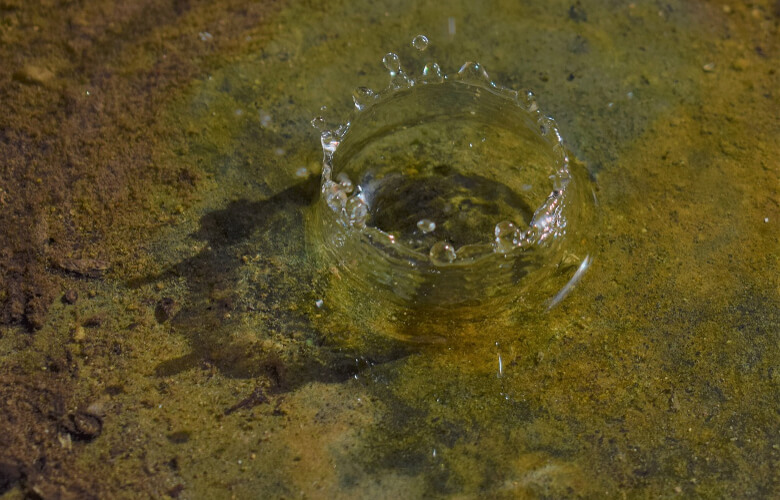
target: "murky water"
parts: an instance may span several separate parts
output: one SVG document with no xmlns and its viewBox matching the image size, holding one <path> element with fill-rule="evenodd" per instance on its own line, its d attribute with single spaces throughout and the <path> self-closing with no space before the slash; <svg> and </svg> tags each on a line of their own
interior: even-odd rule
<svg viewBox="0 0 780 500">
<path fill-rule="evenodd" d="M 93 372 L 112 387 L 103 433 L 78 460 L 86 467 L 108 460 L 122 471 L 144 470 L 187 498 L 451 498 L 776 497 L 780 492 L 776 471 L 780 462 L 780 230 L 780 145 L 777 6 L 683 2 L 367 2 L 287 3 L 270 23 L 247 33 L 243 47 L 160 109 L 172 126 L 171 146 L 155 152 L 155 161 L 193 165 L 206 179 L 181 219 L 145 246 L 147 268 L 104 284 L 95 300 L 132 317 L 131 356 L 118 371 L 102 365 Z M 168 321 L 149 320 L 163 295 L 178 305 Z M 139 452 L 114 453 L 129 438 Z"/>
</svg>

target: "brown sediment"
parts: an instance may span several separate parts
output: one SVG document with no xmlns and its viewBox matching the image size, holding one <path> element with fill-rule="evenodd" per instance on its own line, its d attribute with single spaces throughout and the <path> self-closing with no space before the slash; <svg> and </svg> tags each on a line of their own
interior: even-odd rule
<svg viewBox="0 0 780 500">
<path fill-rule="evenodd" d="M 166 211 L 149 200 L 161 190 L 183 201 L 198 185 L 199 174 L 186 164 L 153 162 L 154 154 L 171 137 L 158 113 L 163 104 L 206 69 L 216 54 L 228 58 L 240 45 L 248 32 L 259 31 L 277 8 L 275 1 L 244 5 L 236 0 L 218 4 L 199 0 L 119 2 L 31 2 L 8 0 L 0 3 L 0 57 L 5 71 L 0 72 L 0 314 L 0 325 L 22 325 L 31 330 L 41 329 L 50 319 L 47 311 L 58 296 L 68 305 L 76 303 L 81 280 L 98 280 L 130 261 L 144 237 L 168 222 Z M 101 434 L 104 418 L 78 401 L 79 371 L 67 349 L 42 368 L 3 365 L 0 375 L 0 495 L 18 485 L 33 498 L 112 498 L 121 485 L 110 486 L 75 465 L 81 450 Z M 104 322 L 100 316 L 85 318 L 84 326 L 99 328 Z M 214 35 L 205 42 L 198 36 L 201 31 Z M 29 348 L 31 340 L 20 339 L 21 349 Z"/>
<path fill-rule="evenodd" d="M 398 13 L 378 3 L 303 2 L 271 17 L 269 5 L 194 1 L 26 5 L 20 0 L 0 0 L 0 106 L 0 352 L 0 494 L 11 498 L 226 497 L 396 497 L 489 496 L 501 498 L 633 496 L 776 497 L 778 348 L 777 171 L 777 22 L 772 0 L 745 5 L 696 2 L 600 6 L 597 1 L 504 5 L 499 18 L 474 4 L 446 16 L 470 11 L 482 55 L 518 89 L 529 79 L 598 175 L 602 220 L 594 266 L 577 290 L 552 312 L 518 316 L 511 309 L 483 325 L 450 324 L 462 341 L 398 346 L 374 333 L 400 321 L 389 314 L 369 318 L 363 303 L 374 298 L 327 282 L 342 283 L 338 268 L 314 269 L 305 251 L 305 209 L 319 183 L 313 178 L 290 187 L 292 171 L 317 164 L 319 152 L 306 115 L 336 95 L 349 102 L 347 85 L 371 84 L 369 62 L 401 40 L 400 31 L 430 22 L 447 23 L 438 5 Z M 431 36 L 441 64 L 478 50 Z M 421 339 L 428 333 L 412 314 L 400 322 Z M 355 306 L 344 322 L 332 305 L 340 298 Z M 457 16 L 458 36 L 470 27 Z"/>
<path fill-rule="evenodd" d="M 3 26 L 0 58 L 8 70 L 0 78 L 0 101 L 3 107 L 0 123 L 0 316 L 1 323 L 24 323 L 33 330 L 42 327 L 50 302 L 60 293 L 56 270 L 88 278 L 100 278 L 116 260 L 123 261 L 133 251 L 115 236 L 126 230 L 140 238 L 164 222 L 157 207 L 149 206 L 149 194 L 163 185 L 179 198 L 192 191 L 199 176 L 186 165 L 153 164 L 153 152 L 169 135 L 157 112 L 172 92 L 202 72 L 215 52 L 226 58 L 241 42 L 247 31 L 256 29 L 275 9 L 274 2 L 244 6 L 235 1 L 216 7 L 201 1 L 178 0 L 168 3 L 145 1 L 126 4 L 107 1 L 83 4 L 4 2 L 0 10 Z M 200 31 L 213 35 L 206 42 L 199 39 Z"/>
</svg>

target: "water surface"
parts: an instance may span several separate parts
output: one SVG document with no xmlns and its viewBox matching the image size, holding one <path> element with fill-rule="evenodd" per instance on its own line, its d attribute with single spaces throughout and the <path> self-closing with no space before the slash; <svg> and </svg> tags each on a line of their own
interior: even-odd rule
<svg viewBox="0 0 780 500">
<path fill-rule="evenodd" d="M 769 498 L 778 495 L 780 315 L 780 167 L 777 5 L 694 2 L 452 2 L 447 4 L 394 1 L 364 5 L 291 1 L 260 26 L 250 27 L 228 57 L 216 58 L 158 110 L 171 134 L 152 150 L 155 164 L 191 166 L 201 179 L 187 203 L 160 193 L 161 204 L 181 207 L 174 222 L 162 228 L 106 280 L 89 284 L 98 296 L 76 305 L 83 319 L 96 309 L 109 317 L 95 336 L 74 339 L 67 305 L 55 304 L 49 322 L 35 337 L 40 353 L 50 344 L 69 342 L 83 367 L 76 390 L 105 407 L 102 435 L 78 449 L 72 468 L 115 470 L 107 481 L 125 485 L 124 495 L 165 493 L 183 498 L 416 498 L 434 496 L 507 498 L 722 497 Z M 501 85 L 533 90 L 545 111 L 555 117 L 570 151 L 588 172 L 596 193 L 598 216 L 590 233 L 593 264 L 574 290 L 556 308 L 504 306 L 478 318 L 455 308 L 445 316 L 423 305 L 398 309 L 348 284 L 340 269 L 314 257 L 306 224 L 318 194 L 322 151 L 311 121 L 325 107 L 335 121 L 349 115 L 354 87 L 382 88 L 388 81 L 381 59 L 390 50 L 407 59 L 430 58 L 452 73 L 465 61 L 479 61 Z M 93 346 L 122 336 L 125 354 L 114 356 Z M 36 354 L 4 347 L 2 356 L 36 364 Z M 421 54 L 409 42 L 420 33 L 431 41 Z M 163 297 L 176 303 L 172 314 L 158 311 Z"/>
</svg>

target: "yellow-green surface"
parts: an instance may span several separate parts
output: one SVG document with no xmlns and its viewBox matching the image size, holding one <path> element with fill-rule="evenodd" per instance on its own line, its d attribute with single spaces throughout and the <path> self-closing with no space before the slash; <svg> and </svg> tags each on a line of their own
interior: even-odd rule
<svg viewBox="0 0 780 500">
<path fill-rule="evenodd" d="M 198 8 L 173 23 L 194 44 L 174 54 L 198 53 L 197 70 L 159 99 L 153 113 L 158 136 L 126 148 L 147 151 L 149 168 L 192 175 L 194 187 L 186 192 L 160 183 L 143 189 L 125 222 L 105 231 L 111 269 L 99 280 L 58 274 L 56 286 L 80 292 L 75 304 L 54 301 L 41 329 L 31 334 L 14 325 L 0 329 L 0 370 L 5 384 L 37 390 L 66 386 L 65 408 L 32 430 L 19 421 L 23 398 L 7 388 L 5 406 L 15 411 L 6 431 L 20 435 L 15 448 L 0 455 L 16 472 L 3 498 L 40 497 L 317 498 L 659 498 L 774 498 L 780 495 L 780 230 L 780 4 L 773 2 L 428 2 L 303 2 L 274 6 L 256 23 L 222 34 L 232 41 L 220 46 L 220 18 L 234 18 L 242 6 Z M 570 148 L 595 178 L 599 216 L 592 229 L 593 265 L 572 294 L 553 311 L 496 311 L 494 319 L 474 324 L 450 320 L 451 341 L 426 344 L 395 342 L 377 333 L 390 330 L 426 337 L 414 319 L 385 315 L 370 295 L 345 291 L 338 269 L 314 260 L 306 223 L 319 185 L 320 139 L 309 123 L 324 104 L 335 117 L 348 115 L 354 86 L 381 88 L 388 83 L 381 56 L 392 49 L 405 60 L 433 59 L 449 74 L 467 60 L 479 60 L 503 86 L 534 89 L 544 110 L 555 117 Z M 129 76 L 161 63 L 170 26 L 156 30 L 152 26 L 115 56 Z M 100 434 L 82 440 L 62 421 L 79 407 L 103 421 Z M 420 56 L 408 42 L 422 32 L 432 45 Z M 89 220 L 89 197 L 71 215 Z M 424 326 L 426 310 L 414 311 Z"/>
</svg>

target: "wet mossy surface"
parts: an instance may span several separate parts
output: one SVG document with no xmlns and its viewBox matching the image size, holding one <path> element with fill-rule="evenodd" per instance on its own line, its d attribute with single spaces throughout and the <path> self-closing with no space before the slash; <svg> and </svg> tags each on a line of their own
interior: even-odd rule
<svg viewBox="0 0 780 500">
<path fill-rule="evenodd" d="M 494 2 L 484 4 L 399 4 L 198 2 L 20 2 L 0 1 L 1 106 L 0 129 L 0 495 L 4 498 L 283 498 L 409 498 L 432 497 L 547 498 L 685 497 L 774 498 L 778 496 L 780 359 L 780 129 L 778 4 L 700 2 Z M 593 265 L 571 295 L 552 311 L 511 308 L 471 323 L 442 317 L 435 342 L 400 342 L 382 332 L 400 330 L 424 340 L 431 320 L 424 308 L 400 317 L 363 290 L 350 290 L 337 268 L 312 257 L 311 206 L 316 201 L 321 153 L 316 131 L 308 124 L 324 104 L 335 118 L 346 116 L 353 87 L 387 85 L 381 57 L 394 49 L 407 67 L 435 59 L 447 73 L 478 59 L 503 86 L 534 89 L 544 110 L 556 118 L 568 145 L 594 178 L 599 215 L 593 227 Z M 420 32 L 432 41 L 422 55 L 408 44 Z"/>
</svg>

